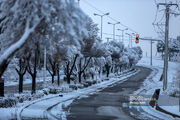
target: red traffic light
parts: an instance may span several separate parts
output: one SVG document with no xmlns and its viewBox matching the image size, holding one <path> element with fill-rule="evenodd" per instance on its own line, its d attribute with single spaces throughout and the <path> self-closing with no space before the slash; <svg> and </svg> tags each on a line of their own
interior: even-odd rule
<svg viewBox="0 0 180 120">
<path fill-rule="evenodd" d="M 139 40 L 134 41 L 137 43 L 139 43 Z"/>
<path fill-rule="evenodd" d="M 139 34 L 136 34 L 136 42 L 135 40 L 136 44 L 139 43 Z"/>
</svg>

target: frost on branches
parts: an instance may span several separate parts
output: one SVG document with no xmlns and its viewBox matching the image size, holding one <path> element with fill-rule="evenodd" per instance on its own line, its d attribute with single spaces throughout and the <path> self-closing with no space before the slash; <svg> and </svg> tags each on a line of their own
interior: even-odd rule
<svg viewBox="0 0 180 120">
<path fill-rule="evenodd" d="M 112 41 L 104 44 L 98 35 L 99 30 L 96 24 L 80 9 L 78 4 L 73 0 L 4 0 L 0 0 L 0 11 L 1 9 L 0 18 L 0 48 L 1 46 L 0 55 L 0 78 L 9 64 L 15 64 L 14 67 L 8 67 L 7 72 L 15 71 L 19 81 L 19 93 L 23 93 L 23 86 L 24 76 L 28 76 L 32 81 L 32 94 L 36 94 L 36 78 L 42 73 L 44 65 L 44 54 L 47 56 L 46 63 L 46 71 L 51 78 L 51 84 L 60 86 L 60 73 L 63 74 L 63 82 L 67 82 L 68 84 L 75 83 L 82 84 L 88 80 L 94 80 L 97 76 L 101 77 L 103 76 L 109 77 L 109 74 L 117 74 L 125 70 L 133 68 L 142 57 L 142 51 L 140 47 L 126 48 L 123 43 Z M 5 80 L 9 79 L 8 76 L 4 76 Z M 44 52 L 45 48 L 47 52 L 45 53 Z"/>
</svg>

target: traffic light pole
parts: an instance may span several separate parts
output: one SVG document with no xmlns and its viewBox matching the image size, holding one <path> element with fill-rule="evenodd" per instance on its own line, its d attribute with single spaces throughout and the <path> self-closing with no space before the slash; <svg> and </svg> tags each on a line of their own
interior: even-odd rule
<svg viewBox="0 0 180 120">
<path fill-rule="evenodd" d="M 150 41 L 150 45 L 151 43 L 150 48 L 151 53 L 150 62 L 151 67 L 152 65 L 152 47 L 153 41 L 160 41 L 164 43 L 164 41 L 156 39 L 151 39 L 143 38 L 138 38 L 141 39 L 139 40 Z"/>
</svg>

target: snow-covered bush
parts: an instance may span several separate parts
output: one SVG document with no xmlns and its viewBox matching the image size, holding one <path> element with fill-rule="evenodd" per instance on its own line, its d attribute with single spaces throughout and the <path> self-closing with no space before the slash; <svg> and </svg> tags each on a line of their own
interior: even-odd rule
<svg viewBox="0 0 180 120">
<path fill-rule="evenodd" d="M 18 99 L 14 97 L 3 97 L 5 98 L 1 98 L 0 101 L 0 108 L 3 108 L 12 107 L 16 105 L 18 101 Z"/>
</svg>

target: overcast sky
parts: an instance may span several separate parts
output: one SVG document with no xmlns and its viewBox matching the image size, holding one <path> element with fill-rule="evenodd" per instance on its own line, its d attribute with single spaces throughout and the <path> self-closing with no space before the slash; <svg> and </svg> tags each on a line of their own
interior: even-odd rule
<svg viewBox="0 0 180 120">
<path fill-rule="evenodd" d="M 115 19 L 125 25 L 134 30 L 140 34 L 140 37 L 150 37 L 157 38 L 158 36 L 155 31 L 152 25 L 153 21 L 155 20 L 156 10 L 157 8 L 154 0 L 80 0 L 80 6 L 86 14 L 87 14 L 93 19 L 95 23 L 99 24 L 99 29 L 100 27 L 100 17 L 94 16 L 93 13 L 102 14 L 100 11 L 105 12 L 103 13 L 109 12 L 111 17 Z M 170 37 L 176 38 L 180 33 L 180 16 L 176 17 L 172 16 L 170 18 Z M 112 29 L 113 31 L 112 25 L 107 24 L 107 22 L 111 22 L 114 23 L 116 22 L 107 17 L 104 17 L 103 22 L 103 32 L 112 34 Z M 157 22 L 161 20 L 163 17 L 162 22 L 166 21 L 164 17 L 163 19 L 164 10 L 160 10 L 165 8 L 161 6 L 159 9 L 160 11 L 158 13 L 156 21 Z M 139 44 L 142 48 L 144 52 L 144 56 L 149 50 L 149 42 L 140 42 L 140 44 Z M 126 28 L 122 26 L 117 24 L 116 29 L 124 29 Z M 103 35 L 103 37 L 104 41 L 106 37 L 113 37 L 109 35 Z M 153 46 L 154 52 L 154 56 L 156 53 L 155 43 Z M 129 42 L 128 41 L 128 36 L 125 36 L 126 40 L 126 46 Z M 116 31 L 116 35 L 121 35 L 121 31 Z M 164 2 L 164 0 L 156 0 L 158 2 Z M 132 33 L 132 31 L 127 31 L 128 33 Z M 133 46 L 135 46 L 134 41 L 133 42 Z M 119 40 L 119 37 L 115 38 Z M 155 29 L 158 30 L 157 26 Z M 173 10 L 176 8 L 172 8 Z"/>
</svg>

